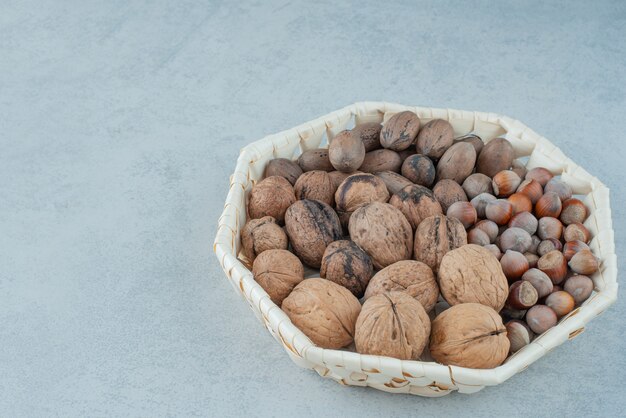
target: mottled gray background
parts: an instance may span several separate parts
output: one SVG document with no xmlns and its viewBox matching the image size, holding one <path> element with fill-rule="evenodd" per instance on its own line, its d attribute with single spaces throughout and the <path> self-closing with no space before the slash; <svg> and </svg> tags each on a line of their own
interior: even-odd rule
<svg viewBox="0 0 626 418">
<path fill-rule="evenodd" d="M 382 100 L 411 104 L 499 112 L 521 120 L 559 146 L 610 187 L 618 254 L 625 253 L 625 219 L 626 3 L 618 1 L 402 2 L 319 2 L 316 6 L 300 1 L 0 1 L 0 416 L 170 415 L 239 416 L 411 416 L 624 415 L 626 345 L 624 321 L 626 306 L 621 300 L 588 327 L 585 333 L 503 384 L 471 396 L 455 395 L 433 400 L 341 386 L 294 366 L 227 282 L 210 248 L 239 148 L 249 142 L 360 100 Z"/>
</svg>

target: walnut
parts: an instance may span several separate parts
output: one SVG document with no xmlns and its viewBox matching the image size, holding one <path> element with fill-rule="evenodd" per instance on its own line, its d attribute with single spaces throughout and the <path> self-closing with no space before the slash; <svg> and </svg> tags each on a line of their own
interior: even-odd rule
<svg viewBox="0 0 626 418">
<path fill-rule="evenodd" d="M 397 152 L 387 149 L 379 149 L 366 153 L 364 160 L 359 169 L 360 171 L 368 173 L 376 173 L 382 171 L 388 171 L 399 172 L 403 161 Z"/>
<path fill-rule="evenodd" d="M 472 174 L 476 160 L 476 153 L 475 149 L 471 144 L 464 142 L 458 142 L 450 147 L 442 156 L 437 165 L 437 179 L 451 179 L 455 181 L 459 184 L 462 184 L 467 177 Z"/>
<path fill-rule="evenodd" d="M 264 177 L 277 176 L 283 177 L 287 179 L 293 186 L 299 177 L 303 172 L 299 165 L 295 162 L 285 158 L 275 158 L 277 159 L 270 160 L 268 164 L 265 169 Z"/>
<path fill-rule="evenodd" d="M 467 195 L 462 187 L 456 181 L 449 179 L 443 179 L 436 183 L 433 189 L 433 193 L 435 197 L 441 204 L 443 212 L 446 213 L 449 207 L 454 203 L 458 201 L 468 201 Z"/>
<path fill-rule="evenodd" d="M 332 179 L 326 171 L 314 170 L 304 173 L 299 177 L 294 186 L 295 195 L 297 199 L 301 200 L 305 199 L 321 201 L 331 206 L 334 206 L 334 196 L 335 188 Z"/>
<path fill-rule="evenodd" d="M 382 127 L 381 123 L 375 122 L 368 122 L 356 126 L 352 131 L 354 135 L 361 139 L 365 147 L 365 151 L 368 152 L 372 151 L 381 147 L 380 140 L 380 135 Z"/>
<path fill-rule="evenodd" d="M 431 190 L 425 187 L 417 185 L 411 185 L 405 187 L 399 192 L 391 197 L 389 203 L 401 211 L 408 220 L 414 230 L 425 218 L 442 213 L 442 209 L 440 204 L 434 196 Z"/>
<path fill-rule="evenodd" d="M 349 173 L 353 172 L 361 166 L 365 156 L 365 147 L 361 139 L 357 136 L 353 135 L 351 131 L 346 130 L 341 132 L 333 138 L 329 145 L 329 158 L 333 166 L 336 170 Z"/>
<path fill-rule="evenodd" d="M 412 251 L 413 238 L 410 224 L 401 212 L 390 204 L 378 202 L 373 202 L 356 210 L 352 215 L 349 222 L 349 231 L 351 239 L 358 245 L 371 257 L 375 268 L 380 269 L 401 260 L 410 259 Z"/>
<path fill-rule="evenodd" d="M 417 137 L 417 152 L 435 160 L 441 158 L 447 149 L 453 145 L 454 130 L 451 124 L 447 121 L 440 119 L 434 119 L 424 125 Z"/>
<path fill-rule="evenodd" d="M 279 249 L 273 249 L 262 252 L 254 261 L 252 270 L 254 279 L 268 294 L 273 302 L 279 306 L 297 284 L 304 280 L 304 269 L 302 264 L 296 256 L 287 250 Z"/>
<path fill-rule="evenodd" d="M 416 299 L 424 308 L 427 312 L 431 311 L 437 301 L 439 293 L 439 288 L 434 275 L 430 267 L 421 262 L 412 260 L 403 260 L 390 265 L 381 270 L 374 275 L 366 289 L 364 297 L 366 300 L 378 294 L 393 291 L 403 291 Z"/>
<path fill-rule="evenodd" d="M 507 357 L 510 344 L 505 327 L 499 314 L 491 308 L 477 303 L 463 303 L 449 308 L 436 317 L 432 324 L 432 330 L 430 338 L 430 353 L 437 362 L 447 365 L 452 365 L 469 368 L 484 369 L 494 368 L 500 365 Z"/>
<path fill-rule="evenodd" d="M 467 244 L 467 234 L 465 229 L 461 222 L 455 218 L 449 218 L 443 215 L 437 215 L 426 218 L 421 222 L 416 230 L 415 235 L 414 251 L 415 259 L 423 262 L 436 272 L 437 272 L 442 259 L 447 252 Z"/>
<path fill-rule="evenodd" d="M 442 259 L 438 273 L 439 284 L 442 295 L 450 305 L 474 302 L 489 306 L 499 312 L 503 307 L 508 296 L 508 283 L 499 261 L 490 251 L 478 245 L 468 244 L 448 252 Z"/>
<path fill-rule="evenodd" d="M 356 322 L 355 344 L 357 352 L 364 354 L 379 355 L 397 358 L 403 360 L 418 360 L 428 342 L 431 326 L 429 317 L 422 305 L 409 295 L 403 292 L 391 292 L 376 295 L 368 299 L 364 304 Z"/>
<path fill-rule="evenodd" d="M 354 242 L 346 240 L 334 241 L 326 247 L 322 260 L 320 272 L 320 276 L 343 286 L 349 290 L 358 298 L 362 297 L 373 273 L 373 266 L 370 257 L 358 246 Z"/>
<path fill-rule="evenodd" d="M 335 194 L 335 199 L 337 212 L 343 224 L 347 225 L 350 217 L 355 210 L 370 203 L 375 201 L 382 202 L 387 202 L 390 197 L 384 182 L 376 176 L 366 173 L 352 175 L 345 179 L 338 188 Z"/>
<path fill-rule="evenodd" d="M 277 224 L 275 219 L 271 216 L 267 216 L 262 218 L 249 220 L 244 226 L 241 231 L 242 254 L 249 260 L 252 261 L 261 253 L 268 250 L 277 249 L 287 249 L 288 245 L 288 239 L 283 229 Z"/>
<path fill-rule="evenodd" d="M 315 268 L 320 268 L 322 258 L 327 245 L 334 241 L 341 239 L 342 235 L 342 231 L 338 216 L 330 206 L 320 201 L 306 199 L 297 201 L 286 210 L 285 217 L 285 228 L 295 254 L 306 264 Z"/>
<path fill-rule="evenodd" d="M 334 169 L 330 161 L 328 149 L 319 148 L 321 149 L 316 149 L 308 150 L 303 152 L 298 159 L 298 163 L 301 168 L 304 172 L 316 170 L 327 171 L 333 171 Z"/>
<path fill-rule="evenodd" d="M 414 142 L 419 130 L 420 124 L 420 119 L 415 113 L 408 111 L 403 111 L 392 116 L 384 125 L 381 131 L 380 138 L 380 142 L 383 147 L 397 151 L 401 151 L 410 147 Z"/>
<path fill-rule="evenodd" d="M 284 220 L 285 213 L 288 207 L 296 201 L 294 191 L 289 181 L 282 177 L 276 176 L 272 176 L 266 178 L 254 186 L 250 192 L 248 204 L 248 214 L 251 219 L 255 219 L 270 215 L 282 224 Z"/>
<path fill-rule="evenodd" d="M 322 348 L 335 349 L 344 347 L 352 343 L 354 338 L 355 324 L 361 310 L 361 306 L 357 298 L 347 289 L 328 280 L 317 278 L 311 278 L 303 281 L 292 290 L 291 294 L 282 302 L 282 309 L 287 315 L 295 326 L 299 328 L 311 341 Z"/>
</svg>

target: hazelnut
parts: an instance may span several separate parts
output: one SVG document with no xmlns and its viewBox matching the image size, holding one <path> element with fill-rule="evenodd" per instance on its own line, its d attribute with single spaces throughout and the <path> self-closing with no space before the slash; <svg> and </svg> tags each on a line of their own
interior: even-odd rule
<svg viewBox="0 0 626 418">
<path fill-rule="evenodd" d="M 573 256 L 579 251 L 584 249 L 589 250 L 588 245 L 581 241 L 576 240 L 566 242 L 564 246 L 562 251 L 567 261 L 570 261 Z"/>
<path fill-rule="evenodd" d="M 327 171 L 327 172 L 335 170 L 329 159 L 329 153 L 328 149 L 315 149 L 307 150 L 302 153 L 298 159 L 298 163 L 301 168 L 304 172 L 315 170 Z"/>
<path fill-rule="evenodd" d="M 506 200 L 502 199 L 488 201 L 485 207 L 485 214 L 486 218 L 494 222 L 499 225 L 505 225 L 509 222 L 512 215 L 512 207 L 511 203 Z"/>
<path fill-rule="evenodd" d="M 378 172 L 374 175 L 382 180 L 385 184 L 387 188 L 390 195 L 392 195 L 398 192 L 405 187 L 413 184 L 411 181 L 401 175 L 391 171 L 381 171 L 383 172 Z"/>
<path fill-rule="evenodd" d="M 416 148 L 418 153 L 428 156 L 430 158 L 437 159 L 441 158 L 448 149 L 453 145 L 454 129 L 450 123 L 441 119 L 434 119 L 424 125 L 417 136 Z"/>
<path fill-rule="evenodd" d="M 566 183 L 556 178 L 552 178 L 544 187 L 544 193 L 552 192 L 558 195 L 562 202 L 572 197 L 572 190 L 570 186 Z"/>
<path fill-rule="evenodd" d="M 508 224 L 509 228 L 520 228 L 526 231 L 528 234 L 533 235 L 537 231 L 538 225 L 538 221 L 533 214 L 527 211 L 523 211 L 521 212 L 517 212 L 510 220 Z M 541 219 L 546 219 L 545 217 Z"/>
<path fill-rule="evenodd" d="M 533 235 L 531 238 L 531 246 L 528 251 L 534 254 L 537 254 L 538 247 L 541 241 L 542 241 L 537 235 Z"/>
<path fill-rule="evenodd" d="M 498 311 L 504 306 L 508 292 L 508 284 L 499 261 L 494 257 L 492 253 L 482 247 L 473 244 L 469 244 L 450 251 L 442 258 L 438 273 L 440 289 L 443 296 L 450 305 L 472 302 L 480 303 L 491 307 Z"/>
<path fill-rule="evenodd" d="M 348 173 L 353 172 L 359 168 L 363 162 L 365 155 L 365 147 L 361 139 L 348 130 L 344 130 L 335 136 L 330 143 L 328 148 L 330 162 L 336 170 Z"/>
<path fill-rule="evenodd" d="M 494 244 L 489 244 L 484 246 L 482 246 L 490 252 L 499 260 L 501 260 L 502 256 L 502 254 L 498 246 Z"/>
<path fill-rule="evenodd" d="M 405 150 L 413 144 L 420 128 L 420 119 L 415 113 L 408 111 L 403 111 L 392 116 L 383 126 L 380 135 L 380 142 L 383 147 L 397 151 Z"/>
<path fill-rule="evenodd" d="M 474 229 L 479 229 L 486 233 L 489 238 L 489 243 L 494 243 L 499 233 L 498 225 L 494 222 L 489 220 L 480 220 L 474 227 Z"/>
<path fill-rule="evenodd" d="M 507 197 L 514 193 L 517 189 L 521 182 L 520 177 L 514 172 L 510 170 L 504 170 L 499 172 L 493 177 L 492 184 L 493 189 L 494 193 L 497 197 Z"/>
<path fill-rule="evenodd" d="M 352 131 L 352 134 L 357 137 L 360 138 L 365 147 L 365 151 L 368 152 L 381 148 L 380 139 L 380 135 L 382 127 L 381 123 L 375 122 L 367 122 L 356 126 Z"/>
<path fill-rule="evenodd" d="M 532 331 L 537 334 L 541 334 L 556 325 L 557 321 L 557 315 L 550 307 L 543 305 L 535 305 L 526 312 L 526 321 Z"/>
<path fill-rule="evenodd" d="M 575 223 L 583 223 L 586 218 L 588 213 L 586 207 L 583 202 L 578 199 L 571 198 L 564 201 L 562 205 L 562 211 L 561 209 L 560 219 L 565 225 L 569 225 Z"/>
<path fill-rule="evenodd" d="M 510 249 L 519 253 L 524 253 L 530 248 L 532 241 L 530 234 L 526 231 L 520 228 L 513 227 L 507 229 L 502 233 L 500 241 L 500 247 L 503 252 L 505 252 Z"/>
<path fill-rule="evenodd" d="M 482 140 L 478 135 L 472 134 L 467 134 L 460 137 L 456 138 L 455 138 L 454 142 L 466 142 L 471 144 L 474 148 L 476 152 L 477 157 L 478 156 L 482 150 L 484 146 L 484 142 Z"/>
<path fill-rule="evenodd" d="M 523 180 L 528 171 L 525 165 L 525 164 L 518 160 L 513 160 L 511 168 L 511 170 L 515 172 Z"/>
<path fill-rule="evenodd" d="M 539 244 L 537 252 L 539 256 L 542 256 L 554 250 L 561 251 L 562 247 L 562 245 L 560 241 L 556 239 L 552 238 L 548 238 Z"/>
<path fill-rule="evenodd" d="M 563 227 L 561 222 L 557 218 L 551 217 L 543 217 L 538 220 L 537 234 L 540 239 L 544 240 L 551 239 L 560 240 L 563 233 Z"/>
<path fill-rule="evenodd" d="M 467 197 L 462 187 L 458 183 L 453 180 L 445 179 L 437 182 L 433 189 L 433 193 L 435 197 L 440 203 L 445 213 L 452 204 L 458 201 L 468 201 Z"/>
<path fill-rule="evenodd" d="M 550 279 L 545 273 L 540 270 L 536 268 L 531 268 L 525 272 L 522 276 L 522 281 L 528 281 L 537 291 L 539 298 L 543 298 L 552 293 L 554 285 Z"/>
<path fill-rule="evenodd" d="M 545 301 L 545 305 L 551 308 L 556 314 L 558 318 L 566 315 L 571 312 L 574 308 L 575 304 L 574 298 L 570 294 L 565 291 L 558 291 L 552 293 L 548 295 Z"/>
<path fill-rule="evenodd" d="M 473 199 L 474 198 L 482 193 L 486 193 L 493 194 L 492 181 L 488 176 L 481 173 L 474 173 L 467 177 L 464 181 L 462 185 L 464 191 L 469 199 Z"/>
<path fill-rule="evenodd" d="M 364 298 L 366 300 L 373 296 L 383 293 L 394 291 L 402 291 L 408 294 L 419 302 L 427 312 L 431 312 L 437 301 L 439 293 L 439 288 L 432 270 L 424 263 L 412 260 L 403 260 L 390 265 L 376 273 L 369 283 L 365 292 Z"/>
<path fill-rule="evenodd" d="M 283 177 L 289 181 L 293 186 L 299 177 L 303 172 L 299 165 L 295 162 L 285 158 L 275 158 L 277 159 L 270 160 L 265 168 L 264 177 L 278 176 Z"/>
<path fill-rule="evenodd" d="M 486 212 L 485 212 L 487 204 L 491 201 L 495 201 L 496 197 L 488 193 L 481 193 L 481 194 L 472 199 L 471 202 L 477 212 L 478 219 L 484 219 L 486 216 Z"/>
<path fill-rule="evenodd" d="M 521 253 L 516 251 L 511 250 L 507 250 L 501 258 L 500 263 L 503 271 L 508 280 L 513 281 L 520 279 L 525 272 L 529 269 L 529 265 L 528 261 L 525 256 Z M 517 308 L 520 309 L 527 309 L 525 308 Z"/>
<path fill-rule="evenodd" d="M 441 215 L 436 215 L 424 219 L 418 226 L 415 233 L 414 254 L 416 260 L 423 262 L 436 272 L 443 257 L 449 251 L 467 244 L 467 235 L 463 226 L 459 220 Z"/>
<path fill-rule="evenodd" d="M 295 286 L 304 280 L 304 269 L 302 264 L 296 256 L 287 250 L 279 249 L 273 249 L 262 252 L 254 261 L 252 271 L 254 279 L 268 294 L 270 298 L 276 305 L 280 306 L 283 301 L 291 292 Z"/>
<path fill-rule="evenodd" d="M 543 194 L 543 188 L 537 181 L 533 179 L 529 180 L 528 179 L 521 182 L 516 192 L 528 196 L 534 206 Z"/>
<path fill-rule="evenodd" d="M 445 216 L 454 218 L 459 219 L 463 225 L 466 229 L 472 226 L 477 220 L 477 214 L 475 209 L 470 202 L 459 201 L 452 204 L 448 209 Z"/>
<path fill-rule="evenodd" d="M 368 173 L 375 173 L 383 171 L 388 171 L 399 172 L 403 161 L 397 152 L 387 149 L 380 149 L 372 151 L 366 153 L 363 162 L 359 168 L 360 171 Z"/>
<path fill-rule="evenodd" d="M 527 252 L 523 254 L 527 260 L 529 265 L 529 268 L 534 268 L 536 267 L 539 256 L 535 254 L 530 252 Z"/>
<path fill-rule="evenodd" d="M 334 206 L 334 198 L 335 188 L 332 180 L 328 173 L 324 171 L 314 170 L 305 173 L 299 177 L 294 186 L 295 195 L 298 200 L 308 199 L 322 201 L 330 206 Z"/>
<path fill-rule="evenodd" d="M 450 179 L 455 181 L 460 184 L 472 173 L 476 159 L 476 152 L 472 145 L 462 142 L 460 142 L 453 145 L 447 150 L 445 152 L 438 162 L 436 170 L 438 180 Z"/>
<path fill-rule="evenodd" d="M 270 216 L 267 216 L 262 218 L 249 220 L 244 226 L 241 231 L 242 254 L 249 260 L 253 262 L 257 255 L 265 251 L 275 249 L 282 249 L 286 250 L 288 246 L 288 239 L 283 229 L 276 223 L 275 219 Z"/>
<path fill-rule="evenodd" d="M 588 244 L 591 238 L 591 235 L 589 231 L 583 224 L 579 223 L 572 223 L 566 227 L 563 233 L 563 237 L 566 242 L 578 240 Z"/>
<path fill-rule="evenodd" d="M 533 205 L 530 199 L 527 195 L 519 193 L 515 193 L 510 195 L 507 200 L 512 204 L 513 210 L 513 214 L 524 212 L 532 212 L 533 208 Z"/>
<path fill-rule="evenodd" d="M 467 237 L 468 243 L 483 246 L 489 245 L 490 241 L 489 237 L 482 229 L 473 228 L 467 233 Z"/>
<path fill-rule="evenodd" d="M 414 154 L 405 159 L 402 165 L 401 170 L 402 175 L 414 183 L 421 186 L 430 187 L 434 184 L 436 172 L 433 162 L 426 156 L 419 154 Z"/>
<path fill-rule="evenodd" d="M 411 296 L 403 292 L 391 292 L 376 295 L 366 300 L 357 319 L 355 339 L 356 351 L 362 354 L 366 354 L 386 356 L 404 360 L 418 360 L 428 341 L 431 329 L 430 319 L 421 304 Z"/>
<path fill-rule="evenodd" d="M 537 263 L 537 267 L 549 277 L 554 284 L 559 284 L 564 280 L 567 274 L 567 262 L 561 252 L 557 250 L 553 250 L 542 256 L 540 258 Z"/>
<path fill-rule="evenodd" d="M 335 193 L 334 199 L 336 203 L 336 208 L 342 224 L 347 225 L 350 217 L 355 210 L 368 204 L 375 201 L 386 203 L 390 197 L 386 186 L 380 178 L 368 173 L 350 175 L 340 185 Z"/>
<path fill-rule="evenodd" d="M 511 320 L 506 323 L 507 337 L 510 343 L 510 353 L 514 353 L 518 351 L 530 343 L 533 337 L 533 334 L 528 325 L 523 322 L 519 320 Z"/>
<path fill-rule="evenodd" d="M 405 217 L 400 211 L 390 204 L 378 202 L 373 202 L 365 206 L 358 208 L 352 215 L 349 222 L 349 230 L 351 239 L 365 251 L 371 258 L 375 268 L 380 269 L 401 260 L 410 259 L 413 247 L 413 236 L 411 226 Z"/>
<path fill-rule="evenodd" d="M 518 280 L 512 284 L 509 289 L 509 295 L 507 299 L 507 305 L 520 310 L 528 309 L 536 304 L 538 300 L 538 294 L 535 288 L 527 281 Z"/>
<path fill-rule="evenodd" d="M 351 241 L 345 240 L 333 241 L 328 245 L 324 253 L 321 264 L 320 273 L 321 277 L 334 282 L 348 289 L 358 298 L 362 297 L 373 273 L 373 266 L 370 258 L 361 248 Z"/>
<path fill-rule="evenodd" d="M 284 221 L 285 213 L 288 207 L 296 201 L 293 188 L 289 182 L 283 177 L 273 176 L 265 179 L 256 184 L 250 192 L 248 203 L 248 213 L 251 219 L 257 219 L 267 216 L 271 216 L 277 220 L 281 225 Z"/>
<path fill-rule="evenodd" d="M 441 205 L 435 198 L 431 190 L 425 187 L 417 185 L 411 185 L 406 187 L 396 194 L 391 197 L 389 203 L 399 210 L 407 218 L 413 230 L 417 227 L 423 219 L 438 214 L 442 213 Z"/>
<path fill-rule="evenodd" d="M 347 289 L 328 280 L 317 278 L 312 278 L 303 281 L 296 286 L 288 297 L 282 302 L 282 309 L 290 319 L 293 324 L 297 327 L 314 343 L 322 348 L 335 349 L 345 347 L 353 342 L 357 318 L 361 310 L 361 306 L 357 298 Z"/>
<path fill-rule="evenodd" d="M 569 266 L 574 273 L 585 275 L 590 275 L 596 272 L 599 268 L 599 264 L 598 260 L 590 250 L 584 249 L 579 251 L 571 258 L 569 262 Z"/>
<path fill-rule="evenodd" d="M 593 291 L 594 287 L 593 281 L 589 277 L 582 275 L 571 276 L 565 283 L 564 286 L 564 290 L 570 294 L 574 299 L 576 304 L 580 305 L 587 300 Z"/>
<path fill-rule="evenodd" d="M 432 328 L 430 340 L 430 353 L 437 362 L 448 365 L 480 369 L 487 369 L 497 367 L 506 359 L 510 346 L 502 320 L 498 313 L 489 307 L 475 303 L 465 303 L 451 307 L 440 314 L 432 323 Z"/>
<path fill-rule="evenodd" d="M 500 315 L 505 321 L 512 320 L 514 319 L 519 320 L 523 319 L 527 311 L 528 310 L 519 310 L 505 305 L 505 307 L 500 311 Z"/>
<path fill-rule="evenodd" d="M 535 206 L 535 213 L 538 218 L 549 217 L 558 218 L 560 214 L 562 208 L 562 204 L 560 198 L 556 193 L 552 192 L 545 192 L 542 196 L 537 202 Z"/>
<path fill-rule="evenodd" d="M 488 142 L 483 148 L 477 160 L 476 167 L 476 171 L 491 177 L 504 170 L 508 170 L 511 166 L 513 161 L 515 152 L 509 141 L 503 138 L 497 138 Z"/>
<path fill-rule="evenodd" d="M 525 177 L 526 180 L 535 180 L 540 184 L 542 188 L 553 178 L 553 174 L 545 168 L 541 167 L 537 167 L 528 171 Z"/>
</svg>

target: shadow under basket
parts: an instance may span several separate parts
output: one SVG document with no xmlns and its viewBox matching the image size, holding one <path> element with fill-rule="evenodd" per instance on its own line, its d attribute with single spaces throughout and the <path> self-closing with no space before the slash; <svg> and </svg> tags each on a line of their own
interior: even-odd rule
<svg viewBox="0 0 626 418">
<path fill-rule="evenodd" d="M 293 128 L 261 139 L 243 148 L 230 181 L 230 188 L 219 223 L 214 245 L 215 254 L 234 289 L 246 300 L 254 313 L 297 365 L 314 370 L 321 376 L 333 379 L 344 385 L 367 386 L 392 393 L 406 393 L 431 397 L 443 396 L 455 390 L 464 393 L 474 393 L 485 387 L 499 384 L 525 369 L 554 348 L 582 333 L 586 324 L 615 302 L 617 297 L 617 267 L 608 188 L 569 158 L 545 138 L 537 134 L 519 121 L 493 113 L 406 106 L 382 102 L 359 102 Z M 325 349 L 315 346 L 270 299 L 266 292 L 254 281 L 252 273 L 237 257 L 240 250 L 240 231 L 246 221 L 246 197 L 254 184 L 262 179 L 264 169 L 269 160 L 276 158 L 295 158 L 305 150 L 326 147 L 337 133 L 365 122 L 384 122 L 394 114 L 406 110 L 415 112 L 424 123 L 437 118 L 448 120 L 454 128 L 456 137 L 472 132 L 487 142 L 497 137 L 503 137 L 511 142 L 520 161 L 526 161 L 527 168 L 545 167 L 571 186 L 574 192 L 587 206 L 590 214 L 584 224 L 594 236 L 589 246 L 600 261 L 599 271 L 592 276 L 595 288 L 591 297 L 552 328 L 510 357 L 501 366 L 491 369 L 471 369 L 421 361 L 406 361 L 382 356 L 364 355 L 349 351 Z"/>
</svg>

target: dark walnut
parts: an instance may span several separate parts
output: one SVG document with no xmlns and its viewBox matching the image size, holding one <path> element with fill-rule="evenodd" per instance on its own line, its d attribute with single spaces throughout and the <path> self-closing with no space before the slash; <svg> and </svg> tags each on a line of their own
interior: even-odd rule
<svg viewBox="0 0 626 418">
<path fill-rule="evenodd" d="M 285 158 L 275 158 L 277 159 L 270 160 L 265 168 L 264 177 L 278 176 L 283 177 L 289 181 L 293 186 L 299 177 L 303 172 L 299 165 L 295 162 Z"/>
<path fill-rule="evenodd" d="M 438 200 L 442 207 L 443 212 L 446 213 L 449 207 L 454 203 L 458 201 L 468 201 L 467 195 L 461 186 L 456 181 L 449 179 L 445 179 L 437 182 L 433 189 L 433 193 L 436 199 Z"/>
<path fill-rule="evenodd" d="M 373 266 L 370 257 L 359 247 L 354 242 L 346 240 L 341 240 L 330 243 L 327 248 L 322 259 L 320 272 L 320 276 L 336 283 L 348 289 L 358 298 L 362 297 L 373 273 Z"/>
<path fill-rule="evenodd" d="M 335 170 L 329 159 L 329 153 L 328 149 L 323 149 L 316 149 L 308 150 L 303 152 L 298 159 L 298 163 L 301 168 L 304 172 L 316 170 L 327 171 L 327 172 Z"/>
<path fill-rule="evenodd" d="M 336 349 L 344 347 L 352 343 L 354 339 L 355 325 L 361 309 L 358 299 L 347 289 L 328 280 L 319 278 L 311 278 L 301 282 L 282 303 L 282 309 L 287 315 L 295 326 L 299 328 L 313 343 L 320 347 L 330 349 Z"/>
<path fill-rule="evenodd" d="M 437 272 L 442 259 L 447 252 L 467 244 L 467 234 L 465 229 L 461 222 L 455 218 L 449 218 L 443 215 L 436 215 L 424 219 L 419 225 L 415 233 L 415 238 L 414 255 L 415 259 L 424 263 Z"/>
<path fill-rule="evenodd" d="M 431 216 L 442 213 L 442 208 L 430 189 L 417 185 L 411 185 L 406 187 L 396 194 L 391 197 L 389 203 L 401 211 L 415 230 L 422 220 Z"/>
<path fill-rule="evenodd" d="M 335 194 L 336 209 L 340 219 L 344 225 L 347 225 L 351 215 L 355 210 L 372 202 L 387 202 L 390 197 L 384 182 L 376 176 L 366 173 L 350 175 L 339 187 Z"/>
<path fill-rule="evenodd" d="M 265 251 L 275 249 L 287 249 L 288 245 L 288 239 L 282 227 L 277 224 L 275 219 L 270 216 L 267 216 L 262 218 L 249 220 L 244 226 L 241 231 L 242 254 L 250 261 L 253 261 L 259 254 Z"/>
<path fill-rule="evenodd" d="M 478 245 L 469 244 L 450 251 L 442 259 L 438 272 L 439 285 L 442 295 L 451 306 L 464 303 L 478 303 L 489 306 L 499 312 L 503 308 L 508 296 L 508 283 L 499 261 L 490 251 Z"/>
<path fill-rule="evenodd" d="M 357 353 L 386 356 L 404 360 L 418 360 L 428 342 L 431 329 L 430 320 L 426 312 L 419 302 L 404 292 L 391 292 L 373 296 L 364 303 L 356 323 L 355 344 Z"/>
<path fill-rule="evenodd" d="M 419 185 L 427 187 L 431 187 L 435 181 L 436 173 L 435 165 L 433 163 L 428 157 L 420 154 L 414 154 L 405 159 L 401 167 L 401 174 L 412 182 Z"/>
<path fill-rule="evenodd" d="M 364 160 L 359 169 L 360 171 L 368 173 L 375 173 L 383 171 L 388 171 L 399 172 L 402 164 L 402 160 L 400 156 L 397 152 L 387 149 L 379 149 L 366 153 Z"/>
<path fill-rule="evenodd" d="M 283 301 L 291 292 L 296 285 L 304 280 L 304 269 L 302 264 L 296 256 L 287 250 L 277 249 L 266 251 L 262 253 L 255 259 L 252 270 L 254 279 L 268 294 L 273 302 L 279 306 Z"/>
<path fill-rule="evenodd" d="M 356 126 L 352 131 L 353 135 L 361 139 L 365 147 L 366 152 L 369 152 L 381 148 L 380 139 L 380 135 L 382 127 L 381 123 L 375 122 L 367 122 Z"/>
<path fill-rule="evenodd" d="M 437 176 L 438 180 L 447 179 L 453 180 L 459 184 L 462 184 L 467 177 L 472 173 L 476 159 L 476 153 L 474 148 L 471 144 L 463 142 L 458 142 L 450 147 L 443 155 L 439 161 L 437 167 Z"/>
<path fill-rule="evenodd" d="M 402 291 L 414 298 L 422 305 L 426 312 L 430 312 L 434 307 L 437 302 L 439 294 L 439 288 L 434 275 L 430 267 L 421 262 L 412 260 L 403 260 L 388 266 L 376 273 L 367 286 L 364 297 L 366 300 L 376 295 L 393 291 Z"/>
<path fill-rule="evenodd" d="M 501 138 L 496 138 L 487 143 L 483 148 L 477 160 L 476 167 L 476 172 L 484 174 L 490 177 L 494 177 L 498 173 L 504 170 L 508 170 L 512 165 L 515 154 L 514 150 L 511 144 L 508 140 Z"/>
<path fill-rule="evenodd" d="M 332 242 L 342 238 L 342 231 L 339 219 L 334 210 L 329 206 L 322 202 L 314 200 L 299 200 L 289 207 L 285 215 L 285 228 L 295 254 L 306 264 L 317 269 L 321 266 L 321 261 L 326 247 Z"/>
<path fill-rule="evenodd" d="M 351 239 L 365 251 L 371 258 L 375 268 L 380 269 L 401 260 L 411 259 L 413 239 L 411 225 L 400 211 L 388 203 L 373 202 L 356 210 L 352 215 L 349 222 L 349 231 Z"/>
<path fill-rule="evenodd" d="M 466 303 L 453 306 L 436 317 L 432 324 L 432 329 L 430 339 L 430 353 L 435 360 L 442 364 L 478 369 L 488 369 L 497 367 L 505 360 L 508 354 L 510 345 L 506 329 L 499 314 L 490 307 L 475 303 Z"/>
<path fill-rule="evenodd" d="M 419 118 L 415 113 L 408 111 L 403 111 L 392 116 L 384 125 L 381 131 L 380 138 L 380 142 L 383 147 L 389 149 L 396 151 L 401 151 L 410 147 L 414 142 L 419 130 L 420 124 Z"/>
<path fill-rule="evenodd" d="M 307 199 L 312 200 L 319 200 L 331 206 L 334 206 L 334 198 L 335 188 L 332 179 L 328 173 L 324 171 L 315 170 L 304 173 L 300 176 L 296 182 L 294 188 L 296 198 L 299 200 Z"/>
<path fill-rule="evenodd" d="M 374 174 L 384 182 L 388 189 L 390 196 L 398 192 L 405 187 L 413 184 L 411 181 L 401 175 L 391 171 L 384 171 Z"/>
<path fill-rule="evenodd" d="M 296 201 L 296 199 L 292 185 L 285 178 L 277 176 L 273 176 L 265 179 L 255 185 L 250 192 L 248 204 L 248 214 L 251 219 L 257 219 L 266 216 L 271 216 L 282 224 L 284 220 L 285 213 L 288 207 Z"/>
<path fill-rule="evenodd" d="M 440 119 L 434 119 L 424 125 L 417 137 L 417 153 L 425 155 L 435 160 L 441 158 L 449 147 L 453 145 L 454 130 L 451 124 L 447 121 Z"/>
<path fill-rule="evenodd" d="M 354 172 L 356 170 L 361 166 L 365 156 L 365 148 L 361 139 L 355 135 L 353 135 L 351 131 L 346 130 L 341 132 L 332 139 L 329 146 L 329 158 L 331 163 L 336 170 L 348 173 Z"/>
</svg>

